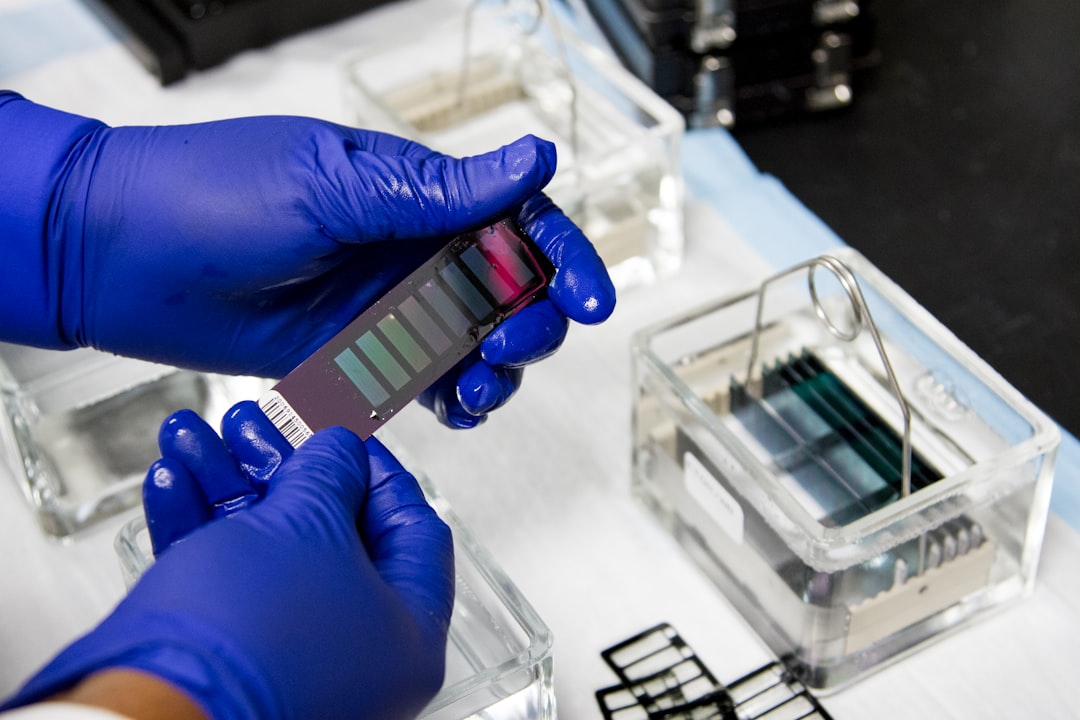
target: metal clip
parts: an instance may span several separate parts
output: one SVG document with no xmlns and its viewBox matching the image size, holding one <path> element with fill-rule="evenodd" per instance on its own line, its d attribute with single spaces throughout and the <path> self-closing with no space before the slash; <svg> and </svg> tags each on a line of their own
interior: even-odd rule
<svg viewBox="0 0 1080 720">
<path fill-rule="evenodd" d="M 699 0 L 696 4 L 696 15 L 690 38 L 690 47 L 694 53 L 703 53 L 718 49 L 728 48 L 734 41 L 736 37 L 735 14 L 731 6 L 731 0 Z"/>
<path fill-rule="evenodd" d="M 815 77 L 815 86 L 807 91 L 807 106 L 811 111 L 827 110 L 850 104 L 852 98 L 851 81 L 851 56 L 852 40 L 849 34 L 828 31 L 822 34 L 818 44 L 811 54 Z"/>
<path fill-rule="evenodd" d="M 858 0 L 817 0 L 813 6 L 813 21 L 816 25 L 823 26 L 849 21 L 857 17 L 860 13 L 860 6 Z"/>
<path fill-rule="evenodd" d="M 690 125 L 695 128 L 718 127 L 732 127 L 735 121 L 734 106 L 735 80 L 731 62 L 726 58 L 709 55 L 704 57 L 694 78 L 695 96 L 695 106 Z"/>
</svg>

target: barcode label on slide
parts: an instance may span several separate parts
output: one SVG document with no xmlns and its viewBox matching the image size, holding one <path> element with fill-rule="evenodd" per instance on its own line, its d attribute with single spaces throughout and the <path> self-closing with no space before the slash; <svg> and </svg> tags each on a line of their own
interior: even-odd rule
<svg viewBox="0 0 1080 720">
<path fill-rule="evenodd" d="M 270 420 L 294 448 L 298 447 L 313 435 L 313 431 L 278 392 L 271 390 L 264 394 L 258 401 L 259 406 Z"/>
</svg>

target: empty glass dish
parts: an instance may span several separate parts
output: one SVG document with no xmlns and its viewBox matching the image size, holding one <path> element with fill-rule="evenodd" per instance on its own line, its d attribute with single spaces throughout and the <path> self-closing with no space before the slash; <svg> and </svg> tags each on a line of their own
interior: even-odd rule
<svg viewBox="0 0 1080 720">
<path fill-rule="evenodd" d="M 180 370 L 171 367 L 123 358 L 91 350 L 52 351 L 0 343 L 0 461 L 20 484 L 46 534 L 63 538 L 97 522 L 140 504 L 141 484 L 149 465 L 158 457 L 157 436 L 160 423 L 175 410 L 190 408 L 207 417 L 220 417 L 234 401 L 257 398 L 266 381 L 249 378 L 230 378 Z"/>
</svg>

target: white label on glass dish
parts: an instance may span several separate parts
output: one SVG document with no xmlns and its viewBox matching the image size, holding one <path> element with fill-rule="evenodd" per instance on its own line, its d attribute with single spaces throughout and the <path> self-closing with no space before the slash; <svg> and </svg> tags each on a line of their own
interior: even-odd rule
<svg viewBox="0 0 1080 720">
<path fill-rule="evenodd" d="M 722 485 L 694 454 L 687 452 L 683 456 L 684 482 L 689 494 L 717 523 L 738 545 L 743 543 L 744 516 L 740 504 Z"/>
</svg>

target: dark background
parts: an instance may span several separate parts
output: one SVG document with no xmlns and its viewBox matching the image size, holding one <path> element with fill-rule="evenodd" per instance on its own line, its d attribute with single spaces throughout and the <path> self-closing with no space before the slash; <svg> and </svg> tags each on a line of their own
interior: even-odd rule
<svg viewBox="0 0 1080 720">
<path fill-rule="evenodd" d="M 1080 0 L 875 0 L 880 63 L 857 82 L 854 107 L 842 112 L 768 126 L 735 129 L 735 136 L 759 169 L 775 175 L 812 211 L 915 298 L 1016 387 L 1074 435 L 1080 430 Z"/>
</svg>

